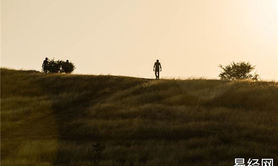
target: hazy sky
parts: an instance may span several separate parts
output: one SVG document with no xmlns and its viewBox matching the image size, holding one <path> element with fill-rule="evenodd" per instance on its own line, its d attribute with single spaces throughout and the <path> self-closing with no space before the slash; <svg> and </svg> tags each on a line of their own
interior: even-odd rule
<svg viewBox="0 0 278 166">
<path fill-rule="evenodd" d="M 248 61 L 256 66 L 257 71 L 263 79 L 272 80 L 278 80 L 278 0 L 1 0 L 1 26 L 2 30 L 1 41 L 1 66 L 19 69 L 30 69 L 41 70 L 41 63 L 45 57 L 60 59 L 68 59 L 74 63 L 77 68 L 74 73 L 124 75 L 149 78 L 154 76 L 152 69 L 155 60 L 160 59 L 163 69 L 161 75 L 165 78 L 181 78 L 194 77 L 217 78 L 219 71 L 219 64 L 226 65 L 233 61 Z"/>
</svg>

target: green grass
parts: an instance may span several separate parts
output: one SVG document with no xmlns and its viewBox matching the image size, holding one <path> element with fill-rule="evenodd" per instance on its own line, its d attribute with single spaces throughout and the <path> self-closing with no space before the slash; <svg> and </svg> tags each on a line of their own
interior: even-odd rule
<svg viewBox="0 0 278 166">
<path fill-rule="evenodd" d="M 102 166 L 116 166 L 120 165 L 131 166 L 143 165 L 150 166 L 177 166 L 181 165 L 222 166 L 229 166 L 234 165 L 234 157 L 257 158 L 272 157 L 277 161 L 278 151 L 278 84 L 273 82 L 224 81 L 216 80 L 156 80 L 126 77 L 53 74 L 48 75 L 34 71 L 21 71 L 6 69 L 1 69 L 1 165 L 6 166 L 36 165 L 81 166 L 97 165 Z M 99 153 L 95 152 L 94 144 L 99 144 L 102 148 Z"/>
</svg>

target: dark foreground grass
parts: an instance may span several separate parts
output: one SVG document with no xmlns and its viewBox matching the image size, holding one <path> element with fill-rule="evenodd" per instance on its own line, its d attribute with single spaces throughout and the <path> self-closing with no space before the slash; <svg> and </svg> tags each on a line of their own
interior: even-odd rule
<svg viewBox="0 0 278 166">
<path fill-rule="evenodd" d="M 278 84 L 273 82 L 234 82 L 214 80 L 152 80 L 126 77 L 104 76 L 66 75 L 57 74 L 47 75 L 33 71 L 20 71 L 1 69 L 1 165 L 6 166 L 34 165 L 83 166 L 97 165 L 102 166 L 115 166 L 119 165 L 134 166 L 140 165 L 157 166 L 199 165 L 204 166 L 229 166 L 234 165 L 234 157 L 256 158 L 271 157 L 277 161 L 278 151 Z"/>
</svg>

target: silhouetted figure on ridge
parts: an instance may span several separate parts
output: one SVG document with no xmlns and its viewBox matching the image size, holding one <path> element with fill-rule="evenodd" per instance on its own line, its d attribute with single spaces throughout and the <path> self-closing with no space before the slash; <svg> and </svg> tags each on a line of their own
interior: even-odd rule
<svg viewBox="0 0 278 166">
<path fill-rule="evenodd" d="M 44 61 L 43 60 L 43 64 L 42 67 L 44 72 L 47 73 L 49 64 L 48 58 L 46 57 Z"/>
<path fill-rule="evenodd" d="M 67 73 L 71 73 L 74 69 L 75 68 L 73 64 L 70 62 L 68 61 L 70 60 L 66 60 L 66 62 L 62 61 L 61 62 L 61 67 L 62 67 L 61 71 L 63 74 L 63 72 Z"/>
<path fill-rule="evenodd" d="M 162 71 L 162 68 L 160 63 L 158 59 L 154 64 L 153 70 L 155 73 L 156 79 L 159 79 L 160 72 Z"/>
</svg>

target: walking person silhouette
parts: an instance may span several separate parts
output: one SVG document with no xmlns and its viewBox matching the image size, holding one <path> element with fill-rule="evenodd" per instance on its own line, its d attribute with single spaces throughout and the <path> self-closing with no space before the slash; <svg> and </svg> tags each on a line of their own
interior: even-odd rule
<svg viewBox="0 0 278 166">
<path fill-rule="evenodd" d="M 153 70 L 155 73 L 156 79 L 159 79 L 160 73 L 162 70 L 161 64 L 160 63 L 158 59 L 154 64 Z"/>
</svg>

